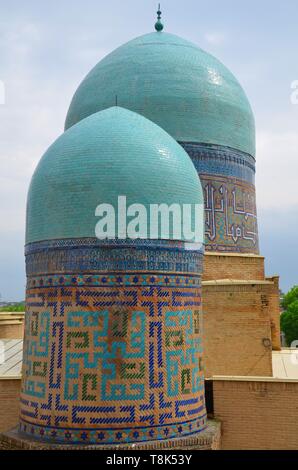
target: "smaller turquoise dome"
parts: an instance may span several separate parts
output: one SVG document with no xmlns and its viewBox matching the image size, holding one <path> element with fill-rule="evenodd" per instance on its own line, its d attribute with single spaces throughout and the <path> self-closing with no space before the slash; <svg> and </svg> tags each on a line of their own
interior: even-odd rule
<svg viewBox="0 0 298 470">
<path fill-rule="evenodd" d="M 94 114 L 75 125 L 58 138 L 43 156 L 34 173 L 29 190 L 27 205 L 27 220 L 26 243 L 55 239 L 90 237 L 95 237 L 95 228 L 97 220 L 95 213 L 96 207 L 103 203 L 111 204 L 117 209 L 118 196 L 127 196 L 127 206 L 136 203 L 141 204 L 148 208 L 150 204 L 203 204 L 202 188 L 196 171 L 188 155 L 174 139 L 157 125 L 145 118 L 135 113 L 119 107 L 114 107 Z"/>
</svg>

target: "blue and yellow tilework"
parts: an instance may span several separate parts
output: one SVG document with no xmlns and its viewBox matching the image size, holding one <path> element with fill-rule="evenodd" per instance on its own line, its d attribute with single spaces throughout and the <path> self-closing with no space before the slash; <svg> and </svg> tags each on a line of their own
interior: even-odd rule
<svg viewBox="0 0 298 470">
<path fill-rule="evenodd" d="M 209 144 L 189 143 L 180 143 L 188 153 L 199 174 L 204 193 L 205 209 L 205 249 L 209 251 L 259 254 L 258 231 L 255 186 L 255 158 L 248 154 L 232 148 Z"/>
<path fill-rule="evenodd" d="M 64 241 L 30 245 L 27 249 L 27 304 L 24 351 L 20 431 L 33 437 L 52 442 L 111 444 L 167 439 L 199 432 L 206 428 L 201 335 L 201 290 L 202 250 L 186 250 L 183 244 L 172 242 L 156 243 L 154 266 L 150 264 L 151 255 L 147 245 L 153 246 L 154 242 L 137 243 L 132 247 L 116 245 L 104 247 L 92 246 L 92 241 Z M 90 256 L 90 250 L 97 251 L 96 264 L 85 262 Z M 60 269 L 59 259 L 65 267 L 69 257 L 72 270 Z M 139 270 L 131 265 L 133 259 L 143 260 Z M 116 258 L 122 262 L 115 270 Z M 173 271 L 166 269 L 173 265 Z"/>
</svg>

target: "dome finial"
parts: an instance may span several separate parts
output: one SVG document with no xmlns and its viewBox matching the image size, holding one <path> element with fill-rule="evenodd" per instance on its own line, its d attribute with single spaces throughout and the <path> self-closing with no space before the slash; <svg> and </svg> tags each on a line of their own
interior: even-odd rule
<svg viewBox="0 0 298 470">
<path fill-rule="evenodd" d="M 160 9 L 160 3 L 158 6 L 157 17 L 157 21 L 155 25 L 155 28 L 157 32 L 161 32 L 163 30 L 164 26 L 161 21 L 161 15 L 162 13 Z"/>
</svg>

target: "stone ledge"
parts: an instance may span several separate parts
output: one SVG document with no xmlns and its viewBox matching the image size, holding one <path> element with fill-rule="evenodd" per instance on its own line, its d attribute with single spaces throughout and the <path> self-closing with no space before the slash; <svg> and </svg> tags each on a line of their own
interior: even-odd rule
<svg viewBox="0 0 298 470">
<path fill-rule="evenodd" d="M 270 376 L 225 376 L 215 375 L 207 378 L 205 379 L 209 381 L 220 382 L 254 382 L 275 383 L 298 383 L 298 379 L 296 378 L 281 378 Z"/>
<path fill-rule="evenodd" d="M 104 445 L 82 445 L 52 444 L 32 439 L 25 435 L 19 433 L 17 428 L 0 435 L 0 450 L 115 450 L 141 451 L 144 450 L 170 450 L 174 449 L 185 450 L 220 450 L 221 442 L 221 426 L 220 422 L 213 420 L 208 420 L 207 427 L 203 432 L 188 436 L 169 440 L 151 441 L 133 444 L 124 444 L 116 446 Z"/>
<path fill-rule="evenodd" d="M 25 312 L 0 312 L 0 326 L 11 325 L 19 325 L 23 324 L 25 315 Z"/>
<path fill-rule="evenodd" d="M 274 281 L 264 280 L 247 280 L 227 279 L 216 279 L 218 280 L 214 280 L 202 281 L 202 286 L 217 286 L 236 285 L 274 285 Z"/>
<path fill-rule="evenodd" d="M 247 253 L 223 252 L 209 251 L 205 251 L 204 255 L 206 256 L 215 257 L 217 256 L 222 257 L 246 258 L 265 259 L 265 257 L 264 256 L 251 253 Z"/>
</svg>

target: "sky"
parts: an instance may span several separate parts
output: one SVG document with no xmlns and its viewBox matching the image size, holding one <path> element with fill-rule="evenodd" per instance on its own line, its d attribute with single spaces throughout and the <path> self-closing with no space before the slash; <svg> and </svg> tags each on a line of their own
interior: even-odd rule
<svg viewBox="0 0 298 470">
<path fill-rule="evenodd" d="M 156 17 L 157 0 L 52 0 L 48 3 L 37 0 L 0 0 L 0 276 L 0 300 L 10 301 L 21 300 L 25 298 L 24 242 L 26 196 L 32 174 L 40 158 L 52 142 L 62 133 L 67 110 L 76 88 L 92 67 L 108 53 L 129 40 L 153 30 Z M 261 252 L 266 258 L 267 275 L 279 274 L 281 288 L 286 291 L 298 282 L 298 105 L 291 101 L 291 84 L 298 79 L 298 45 L 297 30 L 298 0 L 249 0 L 209 0 L 205 2 L 197 0 L 162 0 L 162 7 L 165 30 L 190 40 L 217 57 L 234 73 L 244 88 L 254 110 L 257 133 L 257 177 L 256 182 Z"/>
</svg>

